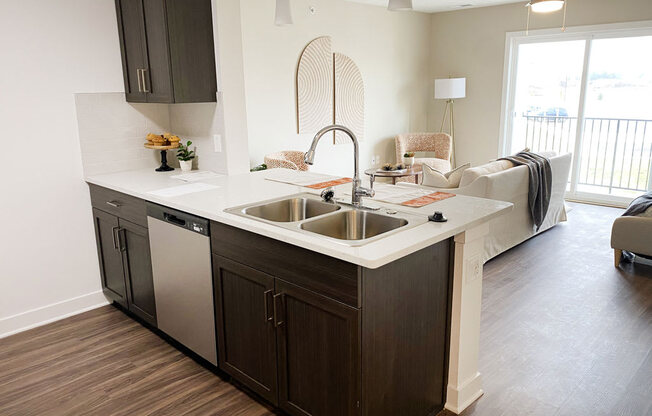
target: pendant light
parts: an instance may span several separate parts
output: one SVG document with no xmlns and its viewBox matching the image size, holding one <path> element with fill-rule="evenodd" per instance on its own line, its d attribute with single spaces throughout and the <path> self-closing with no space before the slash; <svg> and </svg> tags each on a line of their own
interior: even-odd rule
<svg viewBox="0 0 652 416">
<path fill-rule="evenodd" d="M 388 6 L 388 10 L 392 11 L 411 10 L 413 9 L 412 2 L 412 0 L 389 0 Z"/>
<path fill-rule="evenodd" d="M 276 0 L 275 19 L 275 24 L 278 26 L 289 25 L 294 23 L 292 18 L 290 4 L 290 0 Z"/>
<path fill-rule="evenodd" d="M 549 13 L 561 10 L 563 7 L 563 18 L 561 30 L 564 31 L 566 30 L 566 12 L 567 4 L 568 0 L 531 0 L 525 5 L 528 9 L 527 21 L 526 30 L 526 37 L 529 33 L 530 15 L 531 12 L 540 13 Z"/>
<path fill-rule="evenodd" d="M 560 10 L 564 7 L 565 1 L 563 0 L 531 0 L 528 4 L 531 8 L 533 12 L 538 13 L 545 13 L 554 12 Z"/>
</svg>

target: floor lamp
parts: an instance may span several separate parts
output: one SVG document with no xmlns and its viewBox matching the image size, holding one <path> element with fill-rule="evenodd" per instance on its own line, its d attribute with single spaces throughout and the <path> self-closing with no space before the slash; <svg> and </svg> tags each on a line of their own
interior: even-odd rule
<svg viewBox="0 0 652 416">
<path fill-rule="evenodd" d="M 434 86 L 434 99 L 446 99 L 446 104 L 440 128 L 440 132 L 443 132 L 444 123 L 450 110 L 449 127 L 449 133 L 452 139 L 452 152 L 451 157 L 452 167 L 456 168 L 456 156 L 454 132 L 454 99 L 461 98 L 465 98 L 465 90 L 466 78 L 448 78 L 444 79 L 435 79 Z"/>
</svg>

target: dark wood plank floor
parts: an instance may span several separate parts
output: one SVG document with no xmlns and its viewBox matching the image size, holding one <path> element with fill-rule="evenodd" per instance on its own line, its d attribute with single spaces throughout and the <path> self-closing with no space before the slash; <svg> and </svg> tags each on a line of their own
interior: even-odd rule
<svg viewBox="0 0 652 416">
<path fill-rule="evenodd" d="M 569 215 L 569 220 L 488 262 L 484 268 L 480 358 L 480 370 L 483 375 L 485 395 L 470 408 L 463 412 L 463 416 L 507 416 L 516 415 L 549 416 L 652 416 L 652 265 L 624 263 L 617 270 L 613 265 L 613 255 L 610 245 L 610 232 L 613 221 L 624 210 L 580 204 L 568 204 L 573 208 Z"/>
<path fill-rule="evenodd" d="M 222 415 L 255 416 L 274 415 L 271 411 L 180 352 L 153 333 L 110 305 L 86 313 L 0 340 L 0 416 L 123 415 Z"/>
<path fill-rule="evenodd" d="M 612 221 L 623 210 L 574 204 L 569 222 L 556 227 L 487 263 L 485 269 L 480 365 L 484 379 L 485 395 L 465 412 L 463 416 L 560 415 L 588 416 L 601 415 L 644 416 L 652 414 L 652 266 L 625 264 L 618 270 L 613 267 L 609 236 Z M 179 352 L 157 336 L 111 307 L 106 307 L 0 340 L 0 415 L 229 415 L 246 416 L 273 415 L 270 410 Z"/>
</svg>

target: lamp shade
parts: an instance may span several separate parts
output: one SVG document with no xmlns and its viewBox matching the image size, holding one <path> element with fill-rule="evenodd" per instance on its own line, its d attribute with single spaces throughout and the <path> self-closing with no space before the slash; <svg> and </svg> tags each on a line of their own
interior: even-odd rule
<svg viewBox="0 0 652 416">
<path fill-rule="evenodd" d="M 466 93 L 466 78 L 447 78 L 445 79 L 435 79 L 434 88 L 434 99 L 449 99 L 464 98 Z"/>
<path fill-rule="evenodd" d="M 388 5 L 388 10 L 392 11 L 407 10 L 412 10 L 413 6 L 412 4 L 412 0 L 389 0 Z"/>
<path fill-rule="evenodd" d="M 275 24 L 278 26 L 288 25 L 293 24 L 290 5 L 290 0 L 276 0 L 275 20 Z"/>
</svg>

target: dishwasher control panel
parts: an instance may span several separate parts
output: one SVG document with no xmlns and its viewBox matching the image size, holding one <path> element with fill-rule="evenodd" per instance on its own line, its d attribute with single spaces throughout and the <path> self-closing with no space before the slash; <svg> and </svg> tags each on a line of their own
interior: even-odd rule
<svg viewBox="0 0 652 416">
<path fill-rule="evenodd" d="M 205 228 L 203 225 L 195 223 L 192 223 L 191 225 L 191 229 L 196 232 L 204 234 L 203 233 L 205 232 Z"/>
<path fill-rule="evenodd" d="M 209 222 L 207 219 L 184 212 L 160 205 L 147 202 L 147 216 L 164 222 L 168 224 L 182 228 L 205 236 L 209 236 Z"/>
</svg>

